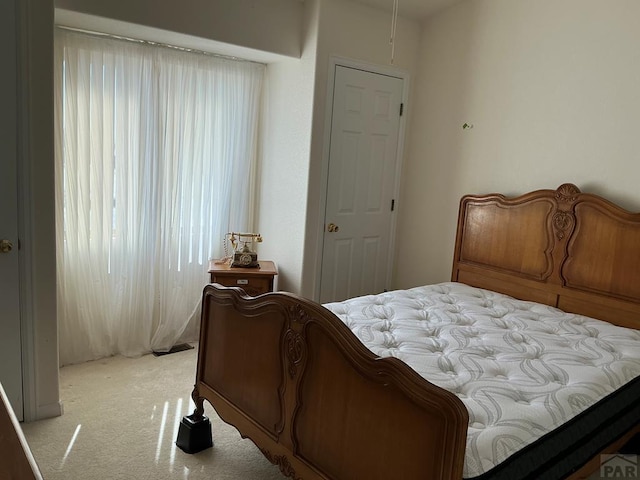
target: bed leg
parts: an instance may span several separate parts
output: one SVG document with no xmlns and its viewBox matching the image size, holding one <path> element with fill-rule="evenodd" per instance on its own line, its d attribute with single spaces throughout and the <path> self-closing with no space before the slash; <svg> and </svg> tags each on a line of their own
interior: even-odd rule
<svg viewBox="0 0 640 480">
<path fill-rule="evenodd" d="M 183 417 L 180 424 L 176 445 L 189 455 L 204 450 L 213 446 L 210 420 L 204 414 L 204 399 L 199 396 L 196 386 L 193 391 L 192 397 L 196 406 L 194 413 Z"/>
</svg>

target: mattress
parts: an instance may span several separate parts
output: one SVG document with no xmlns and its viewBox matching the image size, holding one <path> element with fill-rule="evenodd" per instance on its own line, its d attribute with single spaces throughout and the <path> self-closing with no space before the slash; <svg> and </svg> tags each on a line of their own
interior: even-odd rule
<svg viewBox="0 0 640 480">
<path fill-rule="evenodd" d="M 602 442 L 609 442 L 636 422 L 640 414 L 637 400 L 640 393 L 640 332 L 536 303 L 522 301 L 494 292 L 451 282 L 368 296 L 323 305 L 339 317 L 373 353 L 381 357 L 395 357 L 405 362 L 428 381 L 457 395 L 469 411 L 469 425 L 463 478 L 484 478 L 495 472 L 494 478 L 516 478 L 548 476 L 540 468 L 546 461 L 556 465 L 559 452 L 578 438 L 584 439 L 562 455 L 579 457 L 568 461 L 579 464 L 598 452 Z"/>
</svg>

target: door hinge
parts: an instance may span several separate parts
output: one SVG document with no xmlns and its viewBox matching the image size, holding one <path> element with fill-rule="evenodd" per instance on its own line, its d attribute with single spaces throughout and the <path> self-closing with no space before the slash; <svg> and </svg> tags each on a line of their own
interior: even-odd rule
<svg viewBox="0 0 640 480">
<path fill-rule="evenodd" d="M 395 205 L 395 199 L 392 199 L 391 202 L 391 211 L 394 211 Z"/>
<path fill-rule="evenodd" d="M 399 115 L 402 116 L 403 114 L 404 109 L 404 105 L 402 102 L 400 105 L 400 110 Z"/>
</svg>

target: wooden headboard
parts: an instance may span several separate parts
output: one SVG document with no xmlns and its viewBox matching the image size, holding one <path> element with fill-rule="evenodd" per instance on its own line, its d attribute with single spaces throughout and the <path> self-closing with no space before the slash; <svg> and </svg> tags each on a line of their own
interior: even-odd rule
<svg viewBox="0 0 640 480">
<path fill-rule="evenodd" d="M 514 198 L 508 198 L 499 194 L 481 195 L 467 195 L 461 199 L 453 264 L 452 280 L 504 293 L 518 298 L 555 306 L 563 310 L 605 320 L 611 323 L 640 329 L 640 213 L 631 213 L 597 195 L 582 193 L 574 184 L 564 184 L 555 190 L 539 190 Z"/>
</svg>

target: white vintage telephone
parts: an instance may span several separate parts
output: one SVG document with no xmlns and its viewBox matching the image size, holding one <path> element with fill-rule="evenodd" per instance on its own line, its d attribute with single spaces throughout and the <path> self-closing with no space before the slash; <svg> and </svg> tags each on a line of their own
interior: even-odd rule
<svg viewBox="0 0 640 480">
<path fill-rule="evenodd" d="M 224 247 L 225 255 L 224 263 L 231 261 L 231 267 L 256 268 L 259 266 L 255 244 L 263 242 L 260 233 L 246 233 L 230 232 L 225 235 Z M 233 255 L 228 255 L 228 244 L 230 244 L 233 250 Z"/>
</svg>

